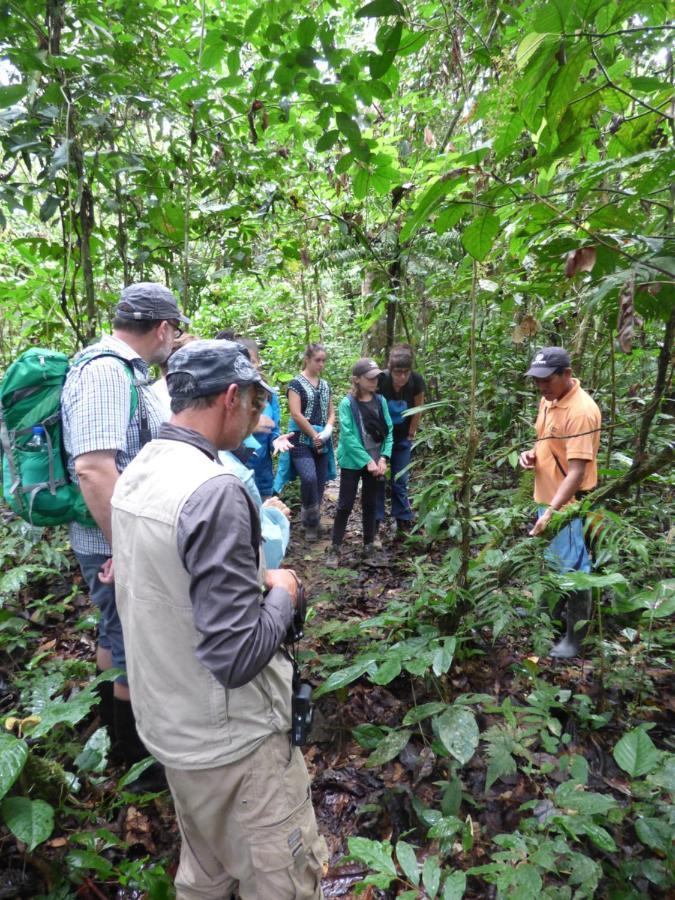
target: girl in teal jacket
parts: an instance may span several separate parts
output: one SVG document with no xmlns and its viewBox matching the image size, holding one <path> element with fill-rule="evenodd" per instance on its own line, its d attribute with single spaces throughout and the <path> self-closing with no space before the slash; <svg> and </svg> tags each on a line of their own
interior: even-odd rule
<svg viewBox="0 0 675 900">
<path fill-rule="evenodd" d="M 381 371 L 373 359 L 363 358 L 357 361 L 352 370 L 352 391 L 339 405 L 340 433 L 338 447 L 338 461 L 341 467 L 339 496 L 332 534 L 332 546 L 326 558 L 326 565 L 331 568 L 338 567 L 339 553 L 360 481 L 362 486 L 364 561 L 367 565 L 387 565 L 387 561 L 374 549 L 376 503 L 378 480 L 385 477 L 393 442 L 392 422 L 386 401 L 377 392 L 377 381 Z"/>
</svg>

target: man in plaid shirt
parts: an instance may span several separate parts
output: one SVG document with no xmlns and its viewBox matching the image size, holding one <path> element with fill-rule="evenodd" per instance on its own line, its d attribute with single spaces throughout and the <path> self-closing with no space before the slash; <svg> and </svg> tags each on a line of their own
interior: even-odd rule
<svg viewBox="0 0 675 900">
<path fill-rule="evenodd" d="M 148 383 L 149 365 L 164 363 L 170 355 L 173 341 L 190 321 L 181 313 L 172 292 L 158 283 L 137 283 L 123 289 L 113 320 L 113 334 L 86 348 L 74 359 L 62 392 L 63 437 L 71 476 L 79 485 L 90 512 L 98 527 L 88 527 L 73 522 L 70 527 L 71 543 L 92 599 L 100 611 L 97 663 L 99 670 L 126 668 L 122 630 L 117 611 L 111 573 L 111 497 L 118 477 L 147 441 L 157 436 L 164 414 Z M 136 731 L 126 676 L 121 675 L 112 686 L 109 681 L 100 685 L 101 716 L 109 731 L 117 753 L 128 766 L 148 755 Z M 161 787 L 162 777 L 158 767 L 147 771 L 138 781 L 136 789 L 145 790 Z"/>
</svg>

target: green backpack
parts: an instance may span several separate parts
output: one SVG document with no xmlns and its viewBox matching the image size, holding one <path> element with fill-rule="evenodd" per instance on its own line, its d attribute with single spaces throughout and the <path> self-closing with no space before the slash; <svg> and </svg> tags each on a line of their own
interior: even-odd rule
<svg viewBox="0 0 675 900">
<path fill-rule="evenodd" d="M 3 494 L 5 501 L 15 513 L 35 526 L 48 526 L 75 522 L 92 527 L 96 526 L 78 486 L 70 480 L 62 438 L 61 395 L 67 373 L 71 365 L 82 366 L 101 356 L 112 356 L 123 363 L 131 381 L 131 418 L 138 407 L 140 395 L 131 363 L 112 351 L 97 351 L 88 356 L 85 352 L 73 365 L 65 354 L 47 349 L 31 348 L 18 357 L 8 368 L 0 386 L 0 434 L 2 449 Z M 147 418 L 141 401 L 141 431 L 147 430 Z"/>
</svg>

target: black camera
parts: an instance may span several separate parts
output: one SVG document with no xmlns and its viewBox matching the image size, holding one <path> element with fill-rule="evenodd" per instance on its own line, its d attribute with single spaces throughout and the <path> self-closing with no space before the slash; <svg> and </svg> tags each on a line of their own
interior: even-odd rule
<svg viewBox="0 0 675 900">
<path fill-rule="evenodd" d="M 283 641 L 287 644 L 298 643 L 304 636 L 304 625 L 306 617 L 307 607 L 307 601 L 305 591 L 302 584 L 299 581 L 297 587 L 296 601 L 293 618 Z"/>
<path fill-rule="evenodd" d="M 292 699 L 292 713 L 291 742 L 293 746 L 302 746 L 307 743 L 313 720 L 312 687 L 308 682 L 294 681 Z"/>
</svg>

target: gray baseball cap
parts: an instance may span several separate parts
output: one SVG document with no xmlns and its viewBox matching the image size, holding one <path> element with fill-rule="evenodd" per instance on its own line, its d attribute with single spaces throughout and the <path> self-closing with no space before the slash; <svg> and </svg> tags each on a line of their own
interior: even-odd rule
<svg viewBox="0 0 675 900">
<path fill-rule="evenodd" d="M 382 371 L 377 364 L 376 361 L 370 358 L 361 358 L 353 365 L 352 374 L 355 377 L 366 375 L 373 377 L 378 376 Z"/>
<path fill-rule="evenodd" d="M 121 291 L 120 300 L 115 311 L 115 316 L 122 319 L 137 321 L 177 320 L 186 325 L 190 325 L 190 320 L 180 313 L 177 300 L 169 289 L 162 285 L 157 283 L 140 282 L 126 287 Z"/>
<path fill-rule="evenodd" d="M 248 357 L 248 351 L 242 345 L 232 341 L 213 339 L 215 340 L 196 340 L 177 350 L 168 360 L 167 384 L 169 393 L 172 398 L 190 399 L 206 396 L 224 391 L 232 384 L 247 386 L 253 384 L 261 385 L 270 395 L 276 392 L 263 379 Z M 173 376 L 179 373 L 188 376 L 178 390 L 172 386 Z"/>
<path fill-rule="evenodd" d="M 557 368 L 567 368 L 571 367 L 571 362 L 569 354 L 564 348 L 558 347 L 545 347 L 537 351 L 528 370 L 525 374 L 533 377 L 546 378 L 552 374 Z"/>
</svg>

